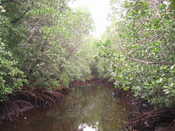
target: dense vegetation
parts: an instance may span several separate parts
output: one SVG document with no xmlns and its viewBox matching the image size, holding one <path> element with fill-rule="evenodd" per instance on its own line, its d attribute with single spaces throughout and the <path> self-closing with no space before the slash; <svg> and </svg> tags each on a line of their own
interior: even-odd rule
<svg viewBox="0 0 175 131">
<path fill-rule="evenodd" d="M 123 8 L 124 12 L 120 19 L 116 18 L 115 5 L 117 1 L 112 0 L 111 5 L 114 10 L 111 16 L 112 24 L 104 34 L 103 39 L 99 41 L 89 36 L 93 28 L 93 22 L 90 15 L 87 11 L 78 9 L 74 10 L 68 6 L 69 0 L 28 0 L 24 1 L 18 0 L 0 0 L 0 101 L 4 100 L 8 94 L 27 86 L 32 88 L 43 87 L 55 88 L 61 85 L 68 86 L 71 81 L 76 80 L 83 80 L 91 78 L 94 75 L 100 78 L 107 78 L 115 83 L 115 87 L 133 91 L 134 95 L 141 97 L 158 106 L 173 106 L 175 102 L 175 42 L 175 9 L 173 0 L 148 0 L 126 1 Z"/>
<path fill-rule="evenodd" d="M 1 0 L 0 3 L 0 100 L 4 100 L 5 96 L 13 91 L 17 90 L 21 87 L 28 86 L 32 88 L 43 87 L 60 87 L 60 85 L 68 85 L 71 80 L 78 79 L 86 79 L 90 74 L 89 62 L 90 63 L 89 57 L 84 49 L 85 47 L 86 49 L 87 37 L 92 29 L 93 22 L 88 12 L 84 10 L 73 10 L 68 6 L 69 0 L 38 0 L 36 1 L 32 0 L 28 0 L 24 1 L 18 0 L 13 1 L 9 0 Z"/>
<path fill-rule="evenodd" d="M 120 20 L 113 18 L 113 22 L 111 26 L 106 34 L 105 39 L 106 41 L 101 44 L 100 48 L 99 59 L 103 59 L 103 67 L 106 69 L 104 73 L 114 81 L 116 87 L 121 88 L 125 90 L 129 90 L 133 91 L 135 95 L 141 97 L 158 106 L 173 106 L 175 101 L 175 63 L 175 23 L 174 18 L 175 14 L 174 9 L 174 1 L 169 1 L 165 0 L 161 1 L 154 1 L 141 0 L 137 1 L 131 1 L 125 2 L 125 13 Z M 115 17 L 115 10 L 113 15 Z M 114 6 L 115 9 L 115 3 Z"/>
</svg>

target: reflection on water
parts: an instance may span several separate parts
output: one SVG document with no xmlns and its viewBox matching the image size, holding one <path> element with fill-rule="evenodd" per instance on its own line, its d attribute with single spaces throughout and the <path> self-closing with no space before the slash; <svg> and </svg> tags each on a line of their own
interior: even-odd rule
<svg viewBox="0 0 175 131">
<path fill-rule="evenodd" d="M 8 124 L 4 127 L 0 127 L 0 131 L 124 131 L 123 128 L 126 122 L 127 118 L 127 112 L 122 104 L 114 98 L 112 96 L 112 90 L 111 90 L 107 88 L 93 87 L 88 87 L 86 88 L 80 88 L 72 89 L 73 91 L 67 96 L 65 98 L 62 104 L 49 110 L 50 111 L 40 112 L 38 111 L 32 114 L 33 115 L 28 118 L 23 119 L 25 120 L 20 120 L 13 124 Z"/>
<path fill-rule="evenodd" d="M 97 121 L 96 125 L 90 126 L 87 124 L 80 124 L 78 130 L 85 131 L 98 131 L 98 123 Z"/>
</svg>

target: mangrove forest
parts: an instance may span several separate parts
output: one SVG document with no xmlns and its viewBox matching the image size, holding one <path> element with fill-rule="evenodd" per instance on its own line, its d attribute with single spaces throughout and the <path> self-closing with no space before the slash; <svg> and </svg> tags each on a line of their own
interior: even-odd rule
<svg viewBox="0 0 175 131">
<path fill-rule="evenodd" d="M 105 131 L 175 131 L 175 0 L 0 0 L 0 131 Z"/>
</svg>

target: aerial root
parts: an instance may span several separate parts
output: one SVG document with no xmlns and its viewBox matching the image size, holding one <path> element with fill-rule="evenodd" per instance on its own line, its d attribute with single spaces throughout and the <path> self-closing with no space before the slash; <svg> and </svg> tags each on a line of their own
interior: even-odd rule
<svg viewBox="0 0 175 131">
<path fill-rule="evenodd" d="M 163 109 L 155 110 L 147 112 L 141 114 L 137 117 L 136 118 L 129 121 L 128 126 L 128 127 L 132 127 L 132 129 L 134 129 L 143 130 L 144 128 L 147 129 L 154 129 L 156 127 L 160 126 L 162 124 L 167 124 L 167 127 L 171 128 L 174 127 L 175 123 L 175 108 L 167 108 Z"/>
<path fill-rule="evenodd" d="M 55 90 L 57 91 L 50 91 L 46 89 L 38 89 L 34 90 L 23 90 L 15 92 L 15 95 L 9 95 L 9 99 L 8 101 L 4 103 L 0 103 L 0 120 L 12 121 L 14 120 L 25 112 L 26 112 L 34 108 L 34 107 L 36 108 L 45 107 L 49 107 L 55 103 L 60 102 L 64 96 L 64 92 L 66 91 Z"/>
</svg>

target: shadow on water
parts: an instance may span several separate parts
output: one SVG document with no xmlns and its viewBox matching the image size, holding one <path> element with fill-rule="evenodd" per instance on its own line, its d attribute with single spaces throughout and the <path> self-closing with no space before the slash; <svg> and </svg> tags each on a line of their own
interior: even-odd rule
<svg viewBox="0 0 175 131">
<path fill-rule="evenodd" d="M 0 127 L 0 131 L 124 131 L 123 127 L 126 125 L 127 119 L 127 112 L 125 108 L 120 102 L 119 100 L 116 100 L 116 98 L 112 97 L 112 90 L 108 88 L 95 87 L 91 86 L 93 87 L 81 88 L 75 88 L 71 90 L 73 90 L 70 94 L 66 96 L 62 104 L 59 105 L 54 107 L 53 108 L 46 111 L 37 111 L 33 113 L 30 117 L 24 117 L 24 119 L 23 120 L 19 120 L 14 123 L 8 123 L 6 124 L 2 127 Z"/>
</svg>

